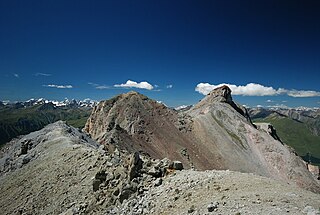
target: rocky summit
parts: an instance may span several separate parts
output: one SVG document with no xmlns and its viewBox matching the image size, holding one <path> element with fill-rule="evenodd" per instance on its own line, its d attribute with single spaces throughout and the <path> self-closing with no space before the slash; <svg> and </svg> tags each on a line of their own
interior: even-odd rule
<svg viewBox="0 0 320 215">
<path fill-rule="evenodd" d="M 305 164 L 295 152 L 283 143 L 277 135 L 275 130 L 269 123 L 253 125 L 246 109 L 232 101 L 231 90 L 224 86 L 210 92 L 204 99 L 192 107 L 177 111 L 135 92 L 130 92 L 99 103 L 94 108 L 83 130 L 77 129 L 61 121 L 51 124 L 40 130 L 15 139 L 3 146 L 0 151 L 0 214 L 58 214 L 62 215 L 87 214 L 229 214 L 319 214 L 320 197 L 319 181 L 308 170 Z"/>
</svg>

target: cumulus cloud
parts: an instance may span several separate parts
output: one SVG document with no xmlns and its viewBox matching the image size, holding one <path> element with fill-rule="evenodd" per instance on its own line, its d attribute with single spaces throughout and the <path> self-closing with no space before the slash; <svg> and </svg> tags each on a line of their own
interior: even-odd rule
<svg viewBox="0 0 320 215">
<path fill-rule="evenodd" d="M 276 89 L 272 87 L 260 85 L 261 84 L 252 83 L 242 86 L 241 85 L 237 86 L 238 85 L 229 84 L 221 83 L 223 84 L 214 85 L 207 83 L 199 83 L 194 90 L 204 95 L 206 95 L 211 91 L 216 88 L 221 86 L 226 85 L 232 90 L 232 94 L 234 95 L 251 96 L 274 96 L 278 95 L 285 94 L 292 97 L 313 97 L 320 96 L 320 92 L 308 90 L 290 90 L 282 88 Z M 272 102 L 271 100 L 268 102 Z"/>
<path fill-rule="evenodd" d="M 172 84 L 168 85 L 165 87 L 169 89 L 173 88 L 173 85 Z"/>
<path fill-rule="evenodd" d="M 19 78 L 19 74 L 15 73 L 12 75 L 17 78 Z"/>
<path fill-rule="evenodd" d="M 114 87 L 121 88 L 137 88 L 151 90 L 154 88 L 152 85 L 147 82 L 143 81 L 144 82 L 139 82 L 139 83 L 134 81 L 128 80 L 126 83 L 122 84 L 115 84 Z"/>
<path fill-rule="evenodd" d="M 226 85 L 232 90 L 232 94 L 235 95 L 255 96 L 271 96 L 277 94 L 277 92 L 274 88 L 270 87 L 266 87 L 259 84 L 251 83 L 248 84 L 244 86 L 239 86 L 231 84 L 224 84 L 226 83 L 216 85 L 212 85 L 208 83 L 199 83 L 196 88 L 195 90 L 200 93 L 205 95 L 207 94 L 214 89 L 221 86 Z"/>
<path fill-rule="evenodd" d="M 35 76 L 51 76 L 51 74 L 45 73 L 35 73 Z"/>
<path fill-rule="evenodd" d="M 265 102 L 272 103 L 276 101 L 274 101 L 269 99 Z"/>
<path fill-rule="evenodd" d="M 45 87 L 55 88 L 62 89 L 70 89 L 74 87 L 71 85 L 61 85 L 49 84 L 47 85 L 42 85 Z"/>
</svg>

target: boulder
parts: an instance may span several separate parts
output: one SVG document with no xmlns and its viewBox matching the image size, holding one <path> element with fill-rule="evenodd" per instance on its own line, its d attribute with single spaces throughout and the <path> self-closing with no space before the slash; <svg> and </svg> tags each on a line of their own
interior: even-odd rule
<svg viewBox="0 0 320 215">
<path fill-rule="evenodd" d="M 174 161 L 170 164 L 169 168 L 176 170 L 182 170 L 183 169 L 183 165 L 182 162 L 178 161 Z"/>
<path fill-rule="evenodd" d="M 130 180 L 134 179 L 135 177 L 139 176 L 140 172 L 140 170 L 141 170 L 143 166 L 143 162 L 141 158 L 140 157 L 138 152 L 135 152 L 130 159 L 130 163 L 129 176 Z"/>
</svg>

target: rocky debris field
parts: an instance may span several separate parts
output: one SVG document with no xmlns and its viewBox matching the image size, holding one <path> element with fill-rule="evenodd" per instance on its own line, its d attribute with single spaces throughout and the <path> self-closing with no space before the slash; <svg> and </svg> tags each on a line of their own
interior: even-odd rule
<svg viewBox="0 0 320 215">
<path fill-rule="evenodd" d="M 145 195 L 139 199 L 134 199 L 125 203 L 125 206 L 130 205 L 137 209 L 130 214 L 140 214 L 141 211 L 146 214 L 229 214 L 310 214 L 319 214 L 320 200 L 319 195 L 281 182 L 251 174 L 228 171 L 203 171 L 183 170 L 164 177 L 161 185 L 151 187 Z"/>
<path fill-rule="evenodd" d="M 252 174 L 227 171 L 206 171 L 184 170 L 182 162 L 165 159 L 153 159 L 142 153 L 130 153 L 120 150 L 109 151 L 103 146 L 93 141 L 85 134 L 62 122 L 58 122 L 48 126 L 41 130 L 14 140 L 1 150 L 0 159 L 0 208 L 1 214 L 58 214 L 65 215 L 88 214 L 247 214 L 319 214 L 320 195 L 282 182 Z"/>
<path fill-rule="evenodd" d="M 104 146 L 97 143 L 84 134 L 60 121 L 50 125 L 41 130 L 14 140 L 1 149 L 0 158 L 0 208 L 1 214 L 103 214 L 108 213 L 109 208 L 120 207 L 128 199 L 133 199 L 142 194 L 150 187 L 157 184 L 161 186 L 162 178 L 169 171 L 182 170 L 183 166 L 181 162 L 177 161 L 151 159 L 138 153 L 130 153 L 116 149 L 111 152 L 105 150 Z M 126 214 L 127 210 L 120 213 Z"/>
</svg>

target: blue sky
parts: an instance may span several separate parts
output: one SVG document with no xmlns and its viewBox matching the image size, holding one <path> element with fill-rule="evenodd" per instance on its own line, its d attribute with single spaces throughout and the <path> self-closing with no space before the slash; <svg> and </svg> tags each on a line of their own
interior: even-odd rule
<svg viewBox="0 0 320 215">
<path fill-rule="evenodd" d="M 208 90 L 223 83 L 232 84 L 235 100 L 249 106 L 264 105 L 278 105 L 319 107 L 320 97 L 320 1 L 230 1 L 190 1 L 186 0 L 174 1 L 80 1 L 63 1 L 57 0 L 35 1 L 0 0 L 0 100 L 23 100 L 42 97 L 59 100 L 66 98 L 84 99 L 89 98 L 98 100 L 107 99 L 117 94 L 132 90 L 136 90 L 154 99 L 163 101 L 170 106 L 175 106 L 196 103 Z"/>
</svg>

